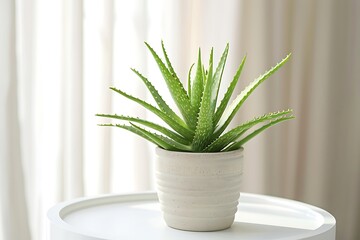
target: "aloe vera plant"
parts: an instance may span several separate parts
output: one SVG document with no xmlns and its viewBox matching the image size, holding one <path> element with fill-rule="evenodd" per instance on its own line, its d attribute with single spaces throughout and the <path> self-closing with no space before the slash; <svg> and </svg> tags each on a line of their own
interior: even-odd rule
<svg viewBox="0 0 360 240">
<path fill-rule="evenodd" d="M 161 72 L 173 99 L 180 112 L 181 116 L 177 115 L 168 105 L 150 81 L 135 69 L 131 69 L 143 82 L 156 102 L 157 107 L 114 87 L 110 89 L 146 108 L 164 121 L 169 127 L 163 126 L 140 118 L 114 114 L 98 114 L 96 116 L 125 121 L 125 124 L 100 124 L 100 126 L 111 126 L 128 130 L 142 137 L 164 149 L 172 151 L 207 152 L 231 151 L 241 147 L 248 141 L 266 129 L 278 123 L 294 118 L 290 109 L 282 111 L 266 114 L 239 125 L 225 133 L 228 126 L 245 101 L 256 88 L 280 68 L 290 57 L 291 53 L 269 70 L 254 80 L 229 104 L 230 99 L 237 84 L 246 60 L 246 55 L 242 60 L 220 103 L 218 104 L 218 94 L 229 49 L 229 44 L 227 44 L 218 64 L 214 69 L 213 56 L 213 48 L 211 51 L 207 70 L 203 65 L 200 48 L 197 61 L 194 77 L 190 77 L 194 65 L 190 68 L 187 81 L 187 91 L 173 68 L 162 41 L 162 50 L 165 61 L 161 59 L 149 44 L 145 43 L 156 62 Z M 255 128 L 249 134 L 248 131 Z"/>
</svg>

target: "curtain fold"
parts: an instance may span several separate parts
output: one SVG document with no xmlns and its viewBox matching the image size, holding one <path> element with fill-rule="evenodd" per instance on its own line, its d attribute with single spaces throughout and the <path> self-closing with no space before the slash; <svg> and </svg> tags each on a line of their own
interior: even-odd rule
<svg viewBox="0 0 360 240">
<path fill-rule="evenodd" d="M 63 103 L 61 107 L 61 134 L 62 158 L 59 163 L 65 165 L 60 169 L 63 169 L 62 176 L 64 176 L 63 182 L 64 186 L 62 195 L 64 199 L 79 197 L 84 195 L 84 175 L 83 171 L 84 165 L 84 159 L 83 118 L 83 40 L 83 5 L 82 0 L 63 0 L 63 46 L 62 59 L 63 73 L 61 85 L 61 102 Z"/>
<path fill-rule="evenodd" d="M 247 1 L 229 0 L 225 3 L 215 0 L 136 1 L 56 0 L 21 0 L 13 1 L 5 0 L 0 3 L 0 94 L 0 240 L 34 239 L 45 240 L 47 223 L 46 212 L 55 203 L 76 197 L 150 190 L 154 189 L 153 172 L 153 146 L 136 136 L 120 129 L 96 126 L 108 120 L 95 117 L 95 113 L 115 113 L 141 117 L 157 121 L 156 117 L 108 88 L 114 86 L 154 104 L 141 81 L 128 68 L 134 67 L 151 80 L 165 99 L 171 99 L 161 75 L 143 43 L 147 41 L 159 52 L 163 40 L 178 76 L 186 82 L 189 67 L 196 60 L 198 47 L 202 48 L 205 63 L 212 46 L 215 50 L 214 59 L 218 59 L 226 44 L 230 42 L 230 52 L 223 78 L 225 86 L 230 82 L 243 56 L 247 53 L 247 60 L 239 84 L 238 93 L 255 78 L 291 52 L 291 60 L 253 93 L 234 120 L 238 123 L 268 112 L 293 108 L 297 119 L 270 130 L 245 145 L 245 159 L 244 191 L 287 197 L 319 206 L 331 212 L 337 218 L 337 238 L 355 240 L 360 238 L 357 228 L 360 220 L 360 208 L 358 202 L 360 198 L 360 126 L 357 122 L 360 117 L 360 2 L 355 0 L 338 1 L 334 0 L 268 1 L 259 0 Z M 227 87 L 225 87 L 219 92 L 221 98 Z"/>
<path fill-rule="evenodd" d="M 114 47 L 113 43 L 115 14 L 114 2 L 110 0 L 98 2 L 96 1 L 84 1 L 84 37 L 83 41 L 84 45 L 84 78 L 83 83 L 84 123 L 83 137 L 84 143 L 84 181 L 86 193 L 92 195 L 103 193 L 107 193 L 111 191 L 111 167 L 112 169 L 111 156 L 112 147 L 111 140 L 111 129 L 98 127 L 94 128 L 100 121 L 94 117 L 94 113 L 106 112 L 110 113 L 112 108 L 112 96 L 109 91 L 108 87 L 112 86 L 113 78 L 113 69 Z M 91 159 L 91 161 L 86 161 L 86 159 Z"/>
<path fill-rule="evenodd" d="M 0 29 L 2 29 L 2 35 L 0 38 L 0 71 L 1 75 L 0 100 L 0 110 L 1 114 L 0 131 L 1 132 L 0 139 L 0 190 L 1 188 L 0 201 L 1 227 L 0 238 L 7 239 L 31 239 L 27 211 L 27 204 L 25 196 L 24 176 L 22 159 L 18 107 L 18 93 L 17 50 L 16 45 L 17 41 L 16 28 L 16 7 L 14 1 L 3 1 L 0 19 Z M 22 231 L 13 226 L 18 225 Z"/>
</svg>

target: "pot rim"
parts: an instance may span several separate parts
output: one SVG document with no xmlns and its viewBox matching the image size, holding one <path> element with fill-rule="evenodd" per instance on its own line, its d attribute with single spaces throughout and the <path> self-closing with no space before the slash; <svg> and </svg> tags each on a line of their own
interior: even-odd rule
<svg viewBox="0 0 360 240">
<path fill-rule="evenodd" d="M 188 152 L 176 151 L 172 151 L 161 148 L 158 146 L 156 146 L 155 151 L 157 155 L 166 156 L 172 156 L 176 155 L 191 156 L 197 155 L 198 156 L 214 156 L 214 157 L 218 155 L 220 156 L 235 155 L 243 154 L 244 148 L 242 147 L 238 149 L 230 151 L 220 152 Z"/>
</svg>

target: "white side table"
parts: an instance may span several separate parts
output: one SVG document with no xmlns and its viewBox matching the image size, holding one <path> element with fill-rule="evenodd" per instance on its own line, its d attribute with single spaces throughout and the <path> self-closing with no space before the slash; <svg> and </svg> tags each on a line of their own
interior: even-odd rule
<svg viewBox="0 0 360 240">
<path fill-rule="evenodd" d="M 285 199 L 255 194 L 241 193 L 239 206 L 233 226 L 226 230 L 215 232 L 190 232 L 177 230 L 167 227 L 162 218 L 156 193 L 143 193 L 141 194 L 119 195 L 111 195 L 94 198 L 84 198 L 58 204 L 49 210 L 48 215 L 50 222 L 50 240 L 109 240 L 128 239 L 135 240 L 139 239 L 174 240 L 192 239 L 197 240 L 238 239 L 247 240 L 263 239 L 291 240 L 300 239 L 335 240 L 336 219 L 327 212 L 319 208 L 303 203 Z"/>
</svg>

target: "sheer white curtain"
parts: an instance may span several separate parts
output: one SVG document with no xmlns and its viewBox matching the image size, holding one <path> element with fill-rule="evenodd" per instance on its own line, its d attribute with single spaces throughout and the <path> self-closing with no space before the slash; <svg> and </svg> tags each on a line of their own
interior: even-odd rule
<svg viewBox="0 0 360 240">
<path fill-rule="evenodd" d="M 163 39 L 179 76 L 186 80 L 187 70 L 196 58 L 197 47 L 201 46 L 204 55 L 214 46 L 216 58 L 229 41 L 231 50 L 224 77 L 225 82 L 230 80 L 243 55 L 247 53 L 248 58 L 240 85 L 244 86 L 291 51 L 293 54 L 291 61 L 255 92 L 245 105 L 237 120 L 246 120 L 263 113 L 290 107 L 294 109 L 297 119 L 258 137 L 245 145 L 246 157 L 244 191 L 263 193 L 296 199 L 320 206 L 334 214 L 338 221 L 338 239 L 360 239 L 356 226 L 360 220 L 359 200 L 360 196 L 360 127 L 357 122 L 360 117 L 360 43 L 360 4 L 357 0 L 277 1 L 248 1 L 184 0 L 169 1 L 163 0 L 107 1 L 85 0 L 81 1 L 59 0 L 2 0 L 0 7 L 0 126 L 0 240 L 45 239 L 46 211 L 57 202 L 80 196 L 139 191 L 153 189 L 152 148 L 144 140 L 118 129 L 101 128 L 95 125 L 104 120 L 94 117 L 95 113 L 118 112 L 150 118 L 155 118 L 140 107 L 111 92 L 108 87 L 114 85 L 138 97 L 148 97 L 141 83 L 128 69 L 133 66 L 149 77 L 164 96 L 168 97 L 155 64 L 147 53 L 142 41 L 147 41 L 158 50 Z"/>
<path fill-rule="evenodd" d="M 115 98 L 107 87 L 114 85 L 125 88 L 139 97 L 147 97 L 138 80 L 129 74 L 131 66 L 140 66 L 146 75 L 146 59 L 142 42 L 146 39 L 148 27 L 146 1 L 103 1 L 70 1 L 21 0 L 17 1 L 2 1 L 0 8 L 2 34 L 0 40 L 1 54 L 1 120 L 0 157 L 1 163 L 0 174 L 1 178 L 0 239 L 46 239 L 46 211 L 57 202 L 72 198 L 114 192 L 127 192 L 149 190 L 152 186 L 150 161 L 146 143 L 129 134 L 112 133 L 111 129 L 97 127 L 101 120 L 95 117 L 95 113 L 121 111 L 136 114 L 144 114 L 141 109 L 130 106 L 120 97 Z"/>
</svg>

